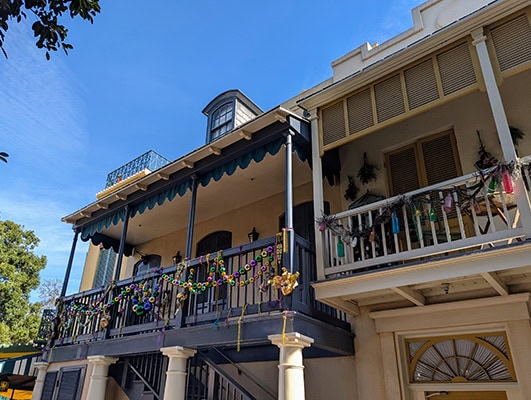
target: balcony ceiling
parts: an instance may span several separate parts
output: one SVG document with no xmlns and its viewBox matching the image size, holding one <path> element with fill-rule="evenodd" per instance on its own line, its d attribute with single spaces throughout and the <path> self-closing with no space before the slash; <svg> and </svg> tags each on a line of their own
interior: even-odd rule
<svg viewBox="0 0 531 400">
<path fill-rule="evenodd" d="M 359 307 L 368 307 L 372 312 L 398 308 L 413 307 L 488 297 L 503 296 L 531 291 L 531 261 L 528 256 L 531 249 L 531 241 L 526 241 L 515 245 L 502 246 L 466 255 L 448 258 L 443 257 L 436 262 L 430 261 L 398 266 L 389 269 L 375 270 L 366 274 L 315 283 L 316 296 L 320 301 L 354 314 L 359 313 Z"/>
<path fill-rule="evenodd" d="M 245 170 L 237 169 L 232 176 L 224 175 L 217 183 L 213 180 L 205 187 L 200 185 L 197 190 L 196 223 L 204 222 L 236 209 L 243 207 L 265 198 L 284 192 L 285 188 L 285 152 L 282 150 L 274 156 L 268 154 L 259 164 L 253 161 Z M 167 201 L 161 206 L 156 206 L 151 210 L 147 210 L 141 214 L 136 214 L 129 222 L 127 237 L 127 242 L 133 246 L 187 227 L 190 208 L 191 194 L 189 189 L 183 197 L 176 196 L 171 202 Z M 306 162 L 301 162 L 297 156 L 293 153 L 293 184 L 295 188 L 311 181 L 311 170 Z M 117 225 L 112 225 L 101 233 L 115 239 L 121 238 L 122 222 Z"/>
</svg>

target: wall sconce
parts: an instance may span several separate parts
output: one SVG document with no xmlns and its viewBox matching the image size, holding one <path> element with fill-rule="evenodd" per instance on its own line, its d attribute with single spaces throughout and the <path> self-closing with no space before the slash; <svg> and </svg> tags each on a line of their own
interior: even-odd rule
<svg viewBox="0 0 531 400">
<path fill-rule="evenodd" d="M 175 265 L 179 264 L 182 260 L 182 255 L 181 257 L 180 251 L 176 251 L 178 252 L 172 257 L 174 264 Z"/>
<path fill-rule="evenodd" d="M 252 231 L 248 233 L 249 242 L 253 242 L 257 240 L 258 240 L 259 234 L 256 230 L 256 229 L 257 228 L 253 227 Z"/>
</svg>

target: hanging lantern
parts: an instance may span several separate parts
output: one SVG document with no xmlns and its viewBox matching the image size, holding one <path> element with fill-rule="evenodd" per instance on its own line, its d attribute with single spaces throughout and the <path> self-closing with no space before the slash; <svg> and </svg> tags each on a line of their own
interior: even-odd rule
<svg viewBox="0 0 531 400">
<path fill-rule="evenodd" d="M 400 223 L 396 212 L 393 212 L 392 215 L 392 232 L 393 234 L 397 234 L 400 233 Z"/>
<path fill-rule="evenodd" d="M 511 176 L 509 172 L 506 167 L 503 169 L 502 178 L 502 182 L 504 191 L 508 194 L 512 194 L 514 190 Z"/>
<path fill-rule="evenodd" d="M 430 208 L 429 215 L 429 219 L 431 222 L 435 222 L 437 221 L 437 217 L 436 212 L 433 206 Z"/>
<path fill-rule="evenodd" d="M 488 187 L 488 192 L 489 194 L 493 194 L 496 190 L 497 186 L 497 182 L 495 177 L 493 176 L 490 181 Z"/>
<path fill-rule="evenodd" d="M 453 207 L 453 198 L 450 192 L 448 192 L 445 197 L 443 207 L 445 212 L 448 213 L 452 211 Z"/>
<path fill-rule="evenodd" d="M 345 253 L 344 244 L 341 239 L 341 237 L 338 237 L 337 248 L 337 256 L 340 257 L 344 257 Z"/>
</svg>

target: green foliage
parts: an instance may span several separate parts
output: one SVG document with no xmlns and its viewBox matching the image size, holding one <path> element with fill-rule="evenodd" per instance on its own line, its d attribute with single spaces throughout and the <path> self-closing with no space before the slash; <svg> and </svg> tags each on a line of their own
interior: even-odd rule
<svg viewBox="0 0 531 400">
<path fill-rule="evenodd" d="M 46 266 L 46 257 L 37 255 L 33 252 L 40 241 L 33 231 L 24 230 L 24 227 L 13 222 L 0 220 L 0 341 L 2 342 L 9 338 L 8 343 L 25 343 L 32 340 L 36 335 L 38 330 L 40 317 L 40 304 L 31 304 L 29 300 L 30 292 L 39 286 L 39 272 Z"/>
<path fill-rule="evenodd" d="M 0 161 L 2 161 L 6 163 L 7 163 L 7 159 L 9 156 L 9 154 L 5 152 L 0 152 Z"/>
<path fill-rule="evenodd" d="M 32 25 L 34 35 L 37 39 L 36 44 L 37 47 L 46 49 L 46 58 L 50 60 L 50 51 L 56 51 L 61 47 L 66 53 L 74 47 L 66 42 L 68 30 L 60 21 L 61 17 L 68 16 L 72 18 L 79 17 L 92 23 L 94 18 L 100 11 L 100 7 L 99 0 L 0 0 L 0 48 L 6 57 L 8 56 L 3 47 L 6 33 L 8 30 L 8 23 L 13 21 L 20 23 L 22 18 L 26 18 L 28 12 L 36 17 L 36 21 Z"/>
</svg>

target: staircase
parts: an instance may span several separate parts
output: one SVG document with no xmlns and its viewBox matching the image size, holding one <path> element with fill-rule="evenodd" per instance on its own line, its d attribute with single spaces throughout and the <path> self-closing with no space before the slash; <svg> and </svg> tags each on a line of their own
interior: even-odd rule
<svg viewBox="0 0 531 400">
<path fill-rule="evenodd" d="M 162 400 L 165 377 L 165 373 L 167 366 L 167 359 L 160 353 L 147 353 L 123 358 L 116 364 L 112 365 L 108 374 L 115 379 L 130 400 Z M 252 395 L 236 381 L 203 354 L 199 352 L 196 356 L 190 359 L 188 365 L 187 400 L 256 400 L 256 397 Z M 265 399 L 274 400 L 275 396 L 265 391 Z M 255 391 L 264 392 L 264 390 L 256 383 Z M 240 373 L 245 373 L 238 369 Z"/>
</svg>

